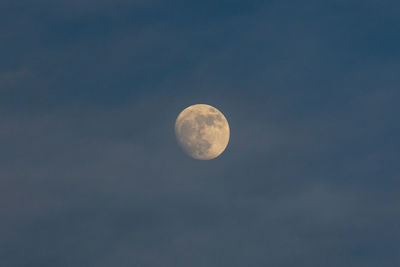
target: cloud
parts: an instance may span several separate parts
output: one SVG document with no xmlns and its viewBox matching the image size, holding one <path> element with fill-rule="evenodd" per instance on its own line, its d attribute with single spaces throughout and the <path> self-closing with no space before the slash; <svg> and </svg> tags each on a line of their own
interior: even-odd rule
<svg viewBox="0 0 400 267">
<path fill-rule="evenodd" d="M 396 124 L 398 85 L 396 55 L 388 59 L 383 50 L 370 54 L 367 42 L 361 54 L 353 54 L 359 47 L 350 45 L 366 39 L 342 39 L 358 28 L 340 27 L 351 24 L 352 13 L 337 13 L 344 23 L 337 27 L 328 23 L 333 10 L 311 3 L 300 10 L 315 14 L 305 19 L 302 13 L 283 4 L 268 5 L 256 12 L 239 16 L 223 13 L 220 18 L 189 20 L 184 16 L 171 19 L 129 21 L 118 20 L 108 23 L 74 16 L 64 24 L 52 16 L 48 21 L 60 23 L 53 28 L 28 12 L 25 22 L 8 28 L 4 51 L 10 51 L 1 65 L 0 170 L 0 237 L 0 257 L 7 266 L 39 265 L 44 266 L 273 266 L 396 266 L 399 216 L 397 154 L 399 144 Z M 207 163 L 193 160 L 183 154 L 176 143 L 173 128 L 175 118 L 183 108 L 196 103 L 207 103 L 218 108 L 226 115 L 231 127 L 231 141 L 222 156 Z M 116 12 L 121 2 L 101 2 L 98 7 L 86 1 L 75 4 L 59 2 L 59 12 Z M 68 31 L 71 22 L 79 26 Z M 361 22 L 369 17 L 363 12 Z M 359 32 L 369 32 L 367 26 Z M 389 40 L 379 35 L 381 41 Z"/>
<path fill-rule="evenodd" d="M 216 264 L 275 264 L 289 265 L 298 262 L 315 266 L 330 260 L 329 266 L 353 260 L 355 265 L 373 266 L 377 263 L 372 256 L 370 264 L 354 257 L 352 250 L 362 242 L 365 232 L 377 234 L 387 221 L 397 221 L 398 198 L 381 199 L 364 188 L 365 184 L 350 176 L 350 184 L 345 181 L 345 169 L 325 164 L 334 151 L 316 130 L 323 129 L 326 122 L 313 120 L 308 123 L 292 122 L 288 125 L 265 121 L 265 125 L 257 126 L 264 119 L 261 114 L 253 113 L 251 117 L 243 116 L 232 120 L 242 128 L 234 127 L 230 148 L 222 157 L 206 165 L 186 157 L 177 146 L 173 133 L 173 123 L 182 102 L 177 99 L 166 105 L 161 95 L 143 98 L 119 108 L 67 110 L 43 116 L 33 115 L 16 124 L 14 119 L 2 125 L 2 129 L 15 129 L 4 137 L 11 145 L 5 149 L 15 152 L 8 156 L 2 167 L 2 214 L 3 258 L 12 266 L 29 262 L 45 264 L 96 264 L 106 266 L 112 263 L 123 266 L 134 264 L 153 266 L 161 262 L 166 266 L 199 266 Z M 390 248 L 395 237 L 375 237 Z M 32 252 L 21 258 L 12 257 L 27 249 Z M 233 113 L 244 112 L 250 106 L 246 105 Z M 234 103 L 226 104 L 228 114 Z M 320 256 L 309 257 L 318 250 Z M 347 158 L 348 164 L 357 158 Z M 343 145 L 335 141 L 332 146 Z M 331 129 L 340 129 L 340 124 Z"/>
</svg>

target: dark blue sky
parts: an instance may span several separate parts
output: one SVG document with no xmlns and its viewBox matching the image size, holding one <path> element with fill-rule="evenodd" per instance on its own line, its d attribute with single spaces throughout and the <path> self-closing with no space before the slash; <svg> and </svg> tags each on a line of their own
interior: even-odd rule
<svg viewBox="0 0 400 267">
<path fill-rule="evenodd" d="M 0 0 L 0 266 L 136 266 L 140 267 L 267 266 L 322 266 L 397 267 L 400 263 L 398 250 L 400 239 L 399 151 L 400 17 L 400 2 L 392 0 L 258 1 L 193 1 L 124 0 L 18 1 Z M 231 139 L 227 150 L 217 159 L 204 162 L 190 159 L 178 148 L 173 131 L 174 120 L 183 108 L 196 103 L 210 104 L 221 110 L 230 122 Z"/>
</svg>

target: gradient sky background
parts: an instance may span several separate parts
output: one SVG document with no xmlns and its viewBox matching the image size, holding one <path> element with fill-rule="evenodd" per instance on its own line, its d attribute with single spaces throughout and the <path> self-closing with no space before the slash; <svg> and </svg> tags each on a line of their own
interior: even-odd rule
<svg viewBox="0 0 400 267">
<path fill-rule="evenodd" d="M 399 165 L 400 6 L 399 0 L 254 1 L 62 0 L 0 1 L 0 266 L 65 266 L 214 267 L 315 266 L 400 267 L 400 174 Z M 173 130 L 176 117 L 183 108 L 196 103 L 210 104 L 221 110 L 230 122 L 231 140 L 223 156 L 211 161 L 196 161 L 186 156 L 177 145 Z"/>
</svg>

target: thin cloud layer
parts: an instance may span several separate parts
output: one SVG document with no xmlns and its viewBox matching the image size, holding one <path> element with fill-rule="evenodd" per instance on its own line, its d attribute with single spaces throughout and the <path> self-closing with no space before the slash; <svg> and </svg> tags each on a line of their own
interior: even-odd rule
<svg viewBox="0 0 400 267">
<path fill-rule="evenodd" d="M 128 3 L 124 12 L 117 7 L 126 1 L 92 3 L 86 1 L 75 4 L 74 9 L 103 15 L 57 18 L 43 2 L 37 3 L 45 17 L 38 17 L 28 8 L 18 13 L 23 19 L 19 23 L 10 16 L 2 17 L 4 61 L 0 64 L 0 212 L 0 265 L 11 266 L 355 266 L 397 266 L 400 260 L 397 252 L 400 199 L 397 162 L 399 147 L 397 123 L 398 105 L 398 40 L 390 27 L 400 22 L 386 4 L 351 2 L 349 7 L 340 2 L 296 4 L 277 3 L 248 5 L 236 2 L 218 7 L 206 1 L 196 9 L 178 4 L 164 6 L 154 2 L 153 10 L 162 10 L 138 18 L 136 9 Z M 231 136 L 227 150 L 217 159 L 205 162 L 193 160 L 182 153 L 175 139 L 173 127 L 176 117 L 183 108 L 195 103 L 207 103 L 220 109 L 230 122 Z M 57 9 L 69 15 L 71 3 L 60 3 Z"/>
</svg>

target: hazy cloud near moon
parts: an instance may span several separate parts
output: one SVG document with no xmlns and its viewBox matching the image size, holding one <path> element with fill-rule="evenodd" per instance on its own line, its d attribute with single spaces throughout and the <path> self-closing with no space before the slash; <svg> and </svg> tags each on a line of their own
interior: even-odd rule
<svg viewBox="0 0 400 267">
<path fill-rule="evenodd" d="M 324 129 L 329 122 L 313 121 L 290 122 L 290 126 L 272 121 L 257 127 L 264 118 L 258 114 L 236 109 L 237 102 L 226 103 L 224 107 L 239 125 L 231 144 L 237 153 L 226 153 L 223 163 L 208 162 L 209 166 L 205 168 L 186 158 L 177 147 L 173 134 L 168 135 L 179 106 L 174 103 L 167 105 L 156 105 L 148 111 L 148 104 L 163 103 L 151 98 L 141 105 L 134 102 L 126 108 L 100 111 L 59 112 L 47 117 L 30 116 L 14 127 L 14 134 L 8 136 L 9 143 L 6 148 L 17 153 L 2 158 L 2 191 L 2 210 L 0 256 L 5 261 L 22 265 L 27 261 L 44 263 L 50 253 L 55 259 L 51 262 L 60 265 L 65 262 L 78 266 L 87 261 L 101 267 L 115 264 L 126 266 L 132 263 L 156 265 L 162 261 L 165 266 L 203 266 L 204 261 L 213 267 L 215 250 L 232 255 L 223 260 L 227 265 L 281 262 L 286 267 L 302 260 L 314 266 L 325 262 L 326 257 L 335 258 L 334 253 L 327 252 L 322 256 L 307 257 L 316 250 L 346 250 L 342 258 L 351 258 L 351 251 L 365 235 L 364 230 L 377 235 L 386 220 L 398 220 L 398 198 L 377 198 L 357 185 L 349 186 L 347 180 L 342 183 L 336 178 L 346 175 L 346 170 L 329 164 L 323 158 L 332 156 L 332 147 L 323 147 L 327 141 L 319 135 L 318 129 Z M 31 248 L 25 256 L 15 259 L 12 255 L 22 252 L 25 246 Z M 364 266 L 376 266 L 377 262 L 370 258 L 370 263 L 363 261 Z M 335 141 L 336 149 L 349 145 Z M 395 225 L 385 225 L 387 231 L 394 231 Z M 156 250 L 159 257 L 146 257 Z M 336 140 L 337 132 L 325 138 Z M 368 170 L 363 175 L 363 185 L 368 178 Z M 390 248 L 390 239 L 380 239 Z M 288 258 L 289 251 L 298 251 Z M 343 126 L 337 121 L 336 130 Z M 311 237 L 312 244 L 304 245 Z M 341 259 L 327 266 L 335 266 Z M 93 250 L 104 254 L 99 257 Z M 33 231 L 32 226 L 42 229 Z M 338 235 L 346 234 L 345 240 Z M 12 194 L 18 190 L 22 195 Z M 140 121 L 140 126 L 131 123 Z M 24 169 L 13 168 L 24 165 Z M 33 199 L 37 205 L 29 204 Z"/>
</svg>

